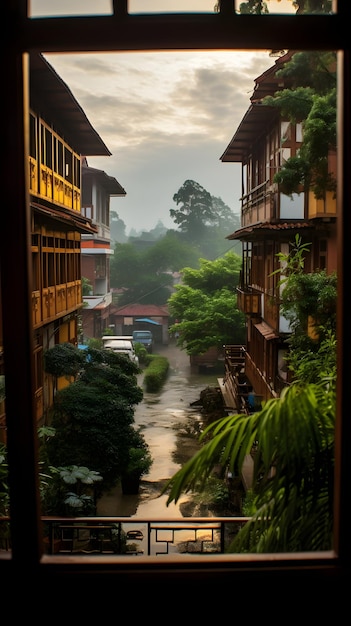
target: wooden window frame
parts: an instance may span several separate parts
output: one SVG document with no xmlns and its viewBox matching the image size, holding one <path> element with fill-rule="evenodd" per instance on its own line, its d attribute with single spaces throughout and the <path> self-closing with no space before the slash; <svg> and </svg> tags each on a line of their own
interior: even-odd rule
<svg viewBox="0 0 351 626">
<path fill-rule="evenodd" d="M 276 585 L 298 585 L 300 600 L 318 586 L 318 601 L 323 607 L 323 593 L 335 602 L 342 600 L 342 582 L 350 571 L 350 546 L 347 509 L 349 494 L 350 461 L 349 446 L 350 440 L 349 397 L 347 376 L 350 339 L 346 333 L 348 283 L 344 279 L 343 267 L 347 268 L 351 210 L 349 176 L 350 168 L 350 58 L 348 36 L 344 23 L 348 16 L 348 0 L 339 0 L 336 15 L 271 15 L 265 16 L 235 15 L 230 1 L 222 0 L 220 14 L 183 14 L 127 15 L 127 1 L 113 0 L 114 15 L 106 16 L 28 19 L 26 0 L 4 0 L 1 9 L 11 47 L 2 55 L 4 83 L 7 95 L 3 100 L 4 151 L 6 158 L 2 168 L 4 197 L 3 206 L 12 209 L 3 211 L 0 255 L 6 382 L 7 435 L 10 475 L 12 554 L 9 560 L 0 560 L 0 573 L 9 589 L 30 575 L 33 590 L 50 590 L 57 595 L 58 585 L 85 581 L 85 594 L 111 582 L 124 584 L 149 583 L 177 583 L 177 592 L 189 589 L 189 583 L 230 583 L 241 602 L 246 589 L 251 597 L 259 587 L 260 593 L 272 594 Z M 32 368 L 33 348 L 31 316 L 30 237 L 30 218 L 27 177 L 28 133 L 28 52 L 100 52 L 194 50 L 265 50 L 282 48 L 296 50 L 336 50 L 338 54 L 338 181 L 338 280 L 340 296 L 338 300 L 338 378 L 337 401 L 335 526 L 333 550 L 329 553 L 255 555 L 249 554 L 189 558 L 186 562 L 176 559 L 143 561 L 132 557 L 104 559 L 100 557 L 58 558 L 43 555 L 37 469 L 37 454 L 33 372 Z M 21 384 L 19 393 L 19 353 L 21 370 Z"/>
</svg>

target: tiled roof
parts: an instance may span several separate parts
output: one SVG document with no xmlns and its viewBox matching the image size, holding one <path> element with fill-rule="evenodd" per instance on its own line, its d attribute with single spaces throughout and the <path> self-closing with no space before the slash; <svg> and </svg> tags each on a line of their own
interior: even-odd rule
<svg viewBox="0 0 351 626">
<path fill-rule="evenodd" d="M 290 222 L 275 222 L 277 223 L 266 222 L 250 225 L 237 230 L 232 234 L 227 236 L 226 239 L 230 240 L 241 239 L 248 239 L 255 234 L 262 235 L 262 233 L 273 234 L 276 232 L 291 231 L 295 231 L 305 229 L 315 229 L 315 227 L 310 221 L 299 222 L 294 221 Z"/>
<path fill-rule="evenodd" d="M 151 304 L 140 304 L 136 303 L 120 307 L 113 305 L 111 308 L 111 313 L 115 315 L 148 317 L 150 318 L 155 317 L 169 317 L 168 307 L 166 305 L 162 306 L 159 306 Z"/>
</svg>

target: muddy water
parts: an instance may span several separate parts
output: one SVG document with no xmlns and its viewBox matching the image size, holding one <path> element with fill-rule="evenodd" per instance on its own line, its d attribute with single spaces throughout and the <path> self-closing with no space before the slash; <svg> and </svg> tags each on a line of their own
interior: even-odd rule
<svg viewBox="0 0 351 626">
<path fill-rule="evenodd" d="M 166 505 L 166 496 L 160 496 L 163 484 L 197 451 L 197 434 L 202 428 L 203 416 L 199 407 L 192 407 L 191 404 L 199 399 L 201 391 L 208 386 L 217 386 L 217 374 L 195 374 L 191 372 L 189 357 L 175 346 L 171 344 L 167 346 L 157 347 L 156 352 L 167 357 L 170 364 L 169 374 L 161 392 L 154 394 L 144 393 L 143 401 L 135 408 L 135 424 L 140 426 L 151 451 L 153 463 L 149 474 L 143 477 L 139 494 L 124 496 L 118 488 L 103 498 L 98 507 L 97 515 L 127 516 L 153 519 L 175 517 L 183 517 L 178 507 L 189 499 L 189 495 L 182 497 L 177 504 Z M 138 383 L 143 387 L 143 377 L 141 373 Z"/>
</svg>

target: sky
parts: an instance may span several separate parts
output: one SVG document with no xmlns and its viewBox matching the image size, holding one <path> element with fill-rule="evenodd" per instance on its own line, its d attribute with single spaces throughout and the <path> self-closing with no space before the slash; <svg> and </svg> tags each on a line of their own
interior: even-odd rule
<svg viewBox="0 0 351 626">
<path fill-rule="evenodd" d="M 88 157 L 88 165 L 102 170 L 115 178 L 126 191 L 126 197 L 112 197 L 110 207 L 125 222 L 127 234 L 151 230 L 161 221 L 166 228 L 178 228 L 170 216 L 170 210 L 178 207 L 172 199 L 186 180 L 193 180 L 203 186 L 212 196 L 220 197 L 236 215 L 240 214 L 241 177 L 241 164 L 222 163 L 220 159 L 250 104 L 255 78 L 275 64 L 268 51 L 212 51 L 128 53 L 45 54 L 46 58 L 72 92 L 92 125 L 112 154 L 108 157 Z M 32 16 L 103 12 L 109 13 L 109 0 L 50 0 L 49 10 L 47 0 L 31 0 Z M 216 0 L 129 0 L 129 11 L 156 10 L 173 10 L 172 6 L 181 11 L 212 10 Z M 291 10 L 291 2 L 277 4 L 279 11 L 283 11 L 285 5 Z M 276 4 L 273 0 L 268 0 L 271 7 Z"/>
</svg>

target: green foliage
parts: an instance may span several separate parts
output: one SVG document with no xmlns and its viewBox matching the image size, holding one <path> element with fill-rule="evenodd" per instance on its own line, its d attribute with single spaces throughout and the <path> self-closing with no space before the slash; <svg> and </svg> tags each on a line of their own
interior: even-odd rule
<svg viewBox="0 0 351 626">
<path fill-rule="evenodd" d="M 150 363 L 147 367 L 144 372 L 144 386 L 147 392 L 151 393 L 155 393 L 159 391 L 164 383 L 167 377 L 169 369 L 169 362 L 167 358 L 162 356 L 154 355 L 150 355 L 151 359 Z"/>
<path fill-rule="evenodd" d="M 317 198 L 324 198 L 327 191 L 336 192 L 336 180 L 334 175 L 328 171 L 328 152 L 336 149 L 336 54 L 332 52 L 297 52 L 277 73 L 277 77 L 281 77 L 288 81 L 290 88 L 279 91 L 272 96 L 267 96 L 262 100 L 265 105 L 277 107 L 283 116 L 289 119 L 292 123 L 303 122 L 303 140 L 297 156 L 289 157 L 279 172 L 275 174 L 274 181 L 280 184 L 281 191 L 290 196 L 301 191 L 301 186 L 311 189 Z"/>
<path fill-rule="evenodd" d="M 336 329 L 337 280 L 336 273 L 327 274 L 326 270 L 316 271 L 318 272 L 291 274 L 285 285 L 281 295 L 282 302 L 281 309 L 283 313 L 290 321 L 293 330 L 297 330 L 301 329 L 306 333 L 309 316 L 313 317 L 316 321 L 316 332 L 329 329 Z"/>
<path fill-rule="evenodd" d="M 220 509 L 218 510 L 228 509 L 230 505 L 230 500 L 228 488 L 222 479 L 217 478 L 214 476 L 210 476 L 203 490 L 199 494 L 195 494 L 194 499 L 195 503 L 206 505 L 208 509 L 213 509 L 211 510 Z"/>
<path fill-rule="evenodd" d="M 116 244 L 113 257 L 111 259 L 111 272 L 110 277 L 112 286 L 118 288 L 125 288 L 125 293 L 119 297 L 119 305 L 142 301 L 144 303 L 165 304 L 168 298 L 173 281 L 172 275 L 167 271 L 169 267 L 163 270 L 161 266 L 166 266 L 170 260 L 168 255 L 162 262 L 162 257 L 157 257 L 152 255 L 149 249 L 141 252 L 137 250 L 136 246 L 129 243 L 127 244 Z M 163 250 L 167 250 L 166 246 Z"/>
<path fill-rule="evenodd" d="M 235 289 L 238 283 L 241 264 L 241 259 L 233 253 L 227 253 L 225 256 L 215 261 L 200 260 L 200 270 L 185 268 L 182 273 L 182 284 L 176 285 L 174 294 L 172 294 L 168 302 L 170 314 L 179 321 L 170 327 L 170 333 L 179 333 L 177 344 L 189 354 L 200 354 L 215 346 L 221 349 L 224 344 L 245 343 L 245 319 L 243 314 L 238 310 Z"/>
<path fill-rule="evenodd" d="M 103 348 L 102 340 L 98 338 L 89 338 L 86 343 L 90 349 L 94 349 L 98 350 Z"/>
<path fill-rule="evenodd" d="M 288 367 L 292 370 L 296 379 L 309 383 L 322 383 L 335 382 L 337 373 L 337 344 L 335 331 L 331 330 L 326 330 L 319 327 L 322 337 L 318 342 L 312 340 L 304 334 L 295 334 L 289 342 L 291 349 L 286 358 Z"/>
<path fill-rule="evenodd" d="M 109 350 L 96 350 L 90 348 L 83 352 L 84 362 L 78 378 L 74 383 L 57 392 L 51 414 L 51 425 L 55 430 L 55 436 L 46 438 L 42 445 L 44 449 L 46 467 L 83 466 L 94 472 L 98 472 L 103 478 L 96 489 L 97 493 L 114 486 L 121 475 L 128 461 L 128 453 L 130 446 L 135 447 L 134 408 L 143 398 L 143 392 L 137 383 L 138 368 L 124 356 Z"/>
<path fill-rule="evenodd" d="M 55 345 L 53 348 L 48 349 L 44 354 L 44 371 L 55 377 L 65 376 L 69 377 L 71 376 L 75 377 L 83 366 L 85 359 L 85 355 L 71 343 L 63 343 Z"/>
<path fill-rule="evenodd" d="M 92 293 L 93 287 L 92 289 L 92 285 L 88 278 L 82 276 L 82 295 L 84 296 L 88 296 Z"/>
<path fill-rule="evenodd" d="M 143 263 L 150 271 L 159 274 L 162 272 L 177 272 L 186 265 L 190 265 L 197 268 L 198 262 L 199 251 L 188 243 L 184 239 L 180 234 L 175 231 L 168 231 L 167 234 L 160 239 L 152 246 L 145 251 Z"/>
<path fill-rule="evenodd" d="M 152 359 L 152 355 L 147 351 L 144 345 L 138 342 L 135 342 L 134 346 L 135 350 L 135 352 L 139 360 L 140 365 L 148 366 L 150 363 Z"/>
<path fill-rule="evenodd" d="M 172 198 L 179 208 L 170 210 L 170 215 L 175 223 L 179 225 L 181 231 L 186 234 L 189 241 L 200 244 L 203 240 L 209 227 L 213 226 L 223 232 L 223 228 L 235 230 L 238 223 L 238 217 L 236 221 L 231 209 L 226 205 L 221 198 L 217 198 L 213 196 L 203 187 L 198 183 L 192 180 L 186 180 L 178 191 Z"/>
<path fill-rule="evenodd" d="M 306 382 L 317 382 L 336 377 L 336 318 L 337 296 L 337 276 L 335 272 L 329 274 L 324 270 L 308 273 L 304 273 L 305 256 L 308 251 L 310 244 L 303 243 L 300 236 L 296 234 L 294 242 L 290 243 L 290 254 L 279 253 L 277 256 L 282 266 L 272 274 L 281 273 L 281 278 L 278 284 L 281 300 L 281 311 L 289 321 L 292 334 L 287 341 L 290 350 L 286 358 L 289 367 L 293 372 L 296 379 Z M 313 335 L 308 334 L 313 319 Z"/>
<path fill-rule="evenodd" d="M 287 552 L 331 549 L 333 520 L 333 490 L 335 403 L 335 386 L 294 384 L 284 390 L 280 398 L 267 401 L 261 411 L 248 415 L 232 415 L 211 424 L 203 431 L 200 439 L 208 442 L 173 476 L 164 490 L 169 492 L 167 503 L 177 502 L 182 493 L 204 489 L 215 466 L 229 467 L 232 471 L 236 466 L 241 467 L 255 444 L 254 469 L 255 499 L 253 506 L 256 510 L 252 518 L 238 534 L 230 547 L 231 552 Z"/>
<path fill-rule="evenodd" d="M 143 436 L 139 431 L 136 430 L 135 447 L 130 447 L 128 453 L 128 461 L 123 473 L 129 476 L 141 477 L 149 472 L 153 462 L 153 460 L 147 445 Z"/>
<path fill-rule="evenodd" d="M 94 484 L 102 480 L 102 478 L 99 473 L 88 469 L 87 467 L 74 465 L 63 467 L 49 467 L 46 475 L 46 479 L 41 488 L 43 514 L 48 515 L 77 516 L 92 515 L 96 514 Z"/>
</svg>

